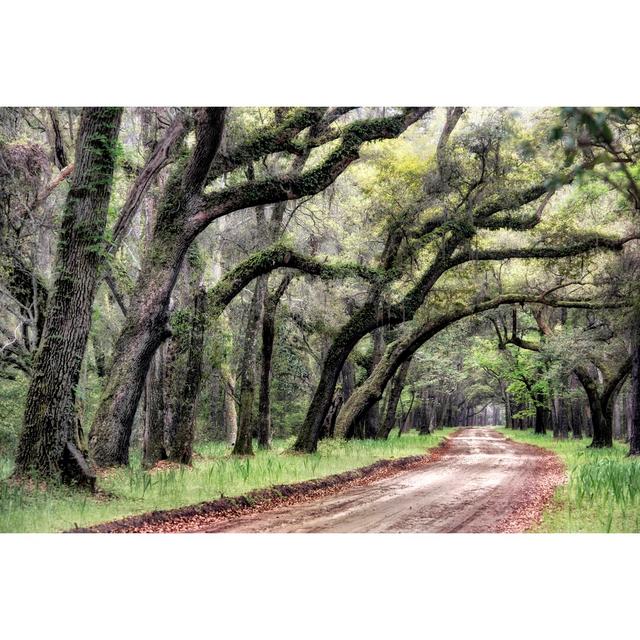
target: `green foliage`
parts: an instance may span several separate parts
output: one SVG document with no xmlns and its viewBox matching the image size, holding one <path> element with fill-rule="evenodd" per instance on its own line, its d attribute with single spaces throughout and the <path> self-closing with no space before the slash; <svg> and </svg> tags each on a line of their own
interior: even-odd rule
<svg viewBox="0 0 640 640">
<path fill-rule="evenodd" d="M 15 451 L 22 422 L 22 417 L 28 382 L 23 375 L 17 374 L 15 380 L 11 380 L 0 378 L 0 458 L 8 458 L 12 457 Z"/>
<path fill-rule="evenodd" d="M 290 322 L 284 321 L 279 324 L 276 330 L 276 337 L 272 365 L 272 424 L 275 433 L 282 437 L 287 437 L 293 435 L 296 429 L 303 421 L 307 406 L 307 395 L 311 390 L 312 363 L 299 331 L 295 329 Z"/>
<path fill-rule="evenodd" d="M 322 109 L 233 108 L 227 117 L 224 149 L 214 161 L 204 201 L 221 212 L 233 202 L 281 200 L 294 191 L 311 194 L 287 205 L 283 218 L 286 229 L 279 241 L 268 249 L 256 233 L 255 213 L 248 210 L 215 222 L 198 236 L 202 254 L 190 249 L 173 294 L 177 309 L 170 321 L 177 347 L 186 346 L 193 319 L 190 307 L 182 308 L 188 288 L 202 278 L 212 292 L 205 350 L 205 375 L 198 409 L 201 425 L 209 424 L 212 409 L 207 374 L 221 367 L 232 381 L 239 364 L 250 283 L 256 275 L 304 259 L 314 278 L 296 275 L 278 309 L 272 377 L 272 416 L 276 435 L 293 436 L 302 424 L 333 339 L 339 347 L 361 338 L 349 359 L 357 365 L 356 382 L 363 382 L 371 355 L 371 338 L 357 333 L 389 310 L 403 308 L 407 319 L 422 304 L 415 319 L 389 331 L 388 343 L 416 325 L 503 292 L 541 292 L 565 280 L 581 283 L 552 295 L 629 300 L 636 275 L 623 269 L 631 260 L 630 250 L 620 256 L 602 252 L 558 260 L 469 261 L 435 279 L 425 304 L 417 284 L 452 237 L 463 238 L 457 251 L 466 254 L 493 248 L 560 247 L 584 237 L 619 237 L 632 231 L 628 182 L 640 178 L 640 163 L 633 160 L 640 125 L 637 111 L 589 109 L 469 109 L 436 156 L 445 113 L 441 109 L 399 138 L 365 144 L 377 136 L 395 135 L 401 128 L 403 114 L 360 122 L 352 111 L 320 134 L 327 143 L 310 152 L 302 177 L 291 174 L 292 161 L 308 144 Z M 526 416 L 551 397 L 568 397 L 567 381 L 573 366 L 581 362 L 617 363 L 626 351 L 625 313 L 567 311 L 561 323 L 554 315 L 552 336 L 541 339 L 529 308 L 518 309 L 519 338 L 541 343 L 538 354 L 509 345 L 499 350 L 487 315 L 462 321 L 433 338 L 414 355 L 401 402 L 406 409 L 414 394 L 417 403 L 453 397 L 468 410 L 502 402 L 505 389 Z M 109 260 L 119 290 L 130 295 L 142 269 L 144 279 L 174 264 L 186 217 L 183 182 L 194 135 L 182 143 L 178 159 L 164 170 L 144 202 L 120 251 Z M 93 309 L 92 339 L 77 392 L 86 431 L 105 380 L 96 376 L 96 353 L 102 366 L 109 364 L 123 319 L 105 285 L 101 285 Z M 31 202 L 53 176 L 44 137 L 29 128 L 24 139 L 42 138 L 31 146 L 14 145 L 24 168 L 3 179 L 15 202 Z M 137 129 L 145 125 L 131 110 L 121 140 L 110 152 L 117 162 L 108 226 L 115 222 L 147 149 Z M 3 383 L 0 442 L 9 455 L 14 447 L 26 381 Z M 15 242 L 27 257 L 33 254 L 33 238 L 45 237 L 42 246 L 54 246 L 61 216 L 53 195 L 46 208 L 46 224 L 27 229 Z M 594 154 L 608 149 L 609 159 L 581 172 L 579 178 L 568 185 L 569 168 L 584 160 L 584 135 L 599 142 Z M 389 237 L 399 238 L 398 253 L 387 271 L 379 265 Z M 610 133 L 630 152 L 630 161 L 620 165 L 609 147 Z M 138 470 L 130 482 L 152 494 L 154 478 Z M 357 310 L 375 289 L 380 292 L 380 306 L 357 315 Z M 557 187 L 538 224 L 536 220 L 545 185 Z M 153 254 L 148 254 L 148 215 L 155 217 L 157 237 Z M 47 280 L 50 255 L 39 245 L 33 262 L 43 266 Z M 283 143 L 289 148 L 254 163 L 251 158 Z M 88 228 L 79 230 L 93 240 L 94 251 L 104 251 L 100 235 Z M 334 162 L 343 165 L 360 156 L 334 183 Z M 16 327 L 15 308 L 3 318 L 11 334 Z M 192 475 L 177 471 L 175 480 L 160 480 L 169 487 Z M 7 281 L 8 261 L 3 260 L 0 279 Z M 482 229 L 482 216 L 499 210 Z M 582 389 L 573 389 L 574 398 L 584 400 Z M 179 348 L 177 364 L 182 365 L 186 353 Z M 350 319 L 353 332 L 339 330 Z M 132 450 L 134 457 L 140 442 L 134 435 Z M 272 212 L 268 205 L 261 213 L 267 221 Z M 410 290 L 415 295 L 398 304 Z M 275 272 L 269 286 L 275 289 Z"/>
<path fill-rule="evenodd" d="M 505 430 L 504 434 L 514 440 L 548 448 L 561 457 L 567 467 L 568 483 L 557 490 L 552 504 L 546 509 L 541 523 L 534 530 L 538 532 L 556 533 L 561 532 L 575 533 L 586 532 L 640 532 L 640 459 L 627 457 L 625 445 L 616 442 L 612 449 L 588 449 L 584 440 L 554 440 L 551 435 L 538 435 L 528 432 Z"/>
<path fill-rule="evenodd" d="M 181 344 L 188 340 L 190 334 L 193 321 L 193 310 L 190 308 L 179 308 L 170 316 L 170 326 L 173 337 Z"/>
</svg>

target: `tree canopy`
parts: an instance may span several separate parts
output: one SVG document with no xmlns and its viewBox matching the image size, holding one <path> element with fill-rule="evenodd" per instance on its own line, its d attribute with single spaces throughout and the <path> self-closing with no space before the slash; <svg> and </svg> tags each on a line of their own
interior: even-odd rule
<svg viewBox="0 0 640 640">
<path fill-rule="evenodd" d="M 636 453 L 637 302 L 640 114 L 637 109 L 394 108 L 318 107 L 242 108 L 5 108 L 0 110 L 0 334 L 0 384 L 8 411 L 1 432 L 3 450 L 16 457 L 16 475 L 36 473 L 92 483 L 96 468 L 128 464 L 130 447 L 140 448 L 149 467 L 165 458 L 190 464 L 195 440 L 226 440 L 239 456 L 253 453 L 253 437 L 266 449 L 274 436 L 291 437 L 294 450 L 312 453 L 322 438 L 387 438 L 392 428 L 418 428 L 423 434 L 444 425 L 490 423 L 590 438 L 594 447 L 610 447 L 614 437 L 628 440 Z"/>
</svg>

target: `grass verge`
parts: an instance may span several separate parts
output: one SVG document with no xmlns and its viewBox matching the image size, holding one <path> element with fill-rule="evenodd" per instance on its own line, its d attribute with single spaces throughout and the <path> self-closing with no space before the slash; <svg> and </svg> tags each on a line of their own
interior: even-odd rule
<svg viewBox="0 0 640 640">
<path fill-rule="evenodd" d="M 634 533 L 640 531 L 640 459 L 627 457 L 628 446 L 616 441 L 612 449 L 587 449 L 590 439 L 576 440 L 554 440 L 552 435 L 538 435 L 528 432 L 500 429 L 503 434 L 515 441 L 539 446 L 551 450 L 563 460 L 567 468 L 568 482 L 557 489 L 552 503 L 546 508 L 541 521 L 532 531 L 549 533 L 614 532 Z"/>
<path fill-rule="evenodd" d="M 230 456 L 228 447 L 221 443 L 205 443 L 196 447 L 196 457 L 192 467 L 174 467 L 147 472 L 141 467 L 139 459 L 134 456 L 130 467 L 112 471 L 99 479 L 98 486 L 106 495 L 93 496 L 61 486 L 49 486 L 46 490 L 30 489 L 6 482 L 12 466 L 6 461 L 0 461 L 0 532 L 51 532 L 86 526 L 131 515 L 186 506 L 221 497 L 244 495 L 252 490 L 328 476 L 371 464 L 377 461 L 421 454 L 438 445 L 454 429 L 445 429 L 428 436 L 409 433 L 399 438 L 392 436 L 387 441 L 322 441 L 316 454 L 298 455 L 287 453 L 293 440 L 277 440 L 271 451 L 258 451 L 253 458 L 234 458 Z"/>
</svg>

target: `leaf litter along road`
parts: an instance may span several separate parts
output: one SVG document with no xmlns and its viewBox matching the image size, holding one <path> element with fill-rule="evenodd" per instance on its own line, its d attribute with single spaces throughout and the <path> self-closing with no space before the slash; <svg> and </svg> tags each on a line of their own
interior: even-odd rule
<svg viewBox="0 0 640 640">
<path fill-rule="evenodd" d="M 276 508 L 266 512 L 237 517 L 208 526 L 197 527 L 199 531 L 216 532 L 451 532 L 515 532 L 525 530 L 536 523 L 557 486 L 565 481 L 564 465 L 554 454 L 534 446 L 515 443 L 493 430 L 484 428 L 470 428 L 461 430 L 451 437 L 437 460 L 405 472 L 299 505 Z"/>
<path fill-rule="evenodd" d="M 403 468 L 395 461 L 373 465 L 376 469 L 362 475 L 352 472 L 333 477 L 334 482 L 320 480 L 291 486 L 291 495 L 252 504 L 251 500 L 238 508 L 212 508 L 216 503 L 140 516 L 91 528 L 95 531 L 148 532 L 315 532 L 319 533 L 398 532 L 521 532 L 536 524 L 558 485 L 566 481 L 564 465 L 554 453 L 535 446 L 517 443 L 488 428 L 464 428 L 452 435 L 444 445 L 423 458 L 410 459 Z"/>
</svg>

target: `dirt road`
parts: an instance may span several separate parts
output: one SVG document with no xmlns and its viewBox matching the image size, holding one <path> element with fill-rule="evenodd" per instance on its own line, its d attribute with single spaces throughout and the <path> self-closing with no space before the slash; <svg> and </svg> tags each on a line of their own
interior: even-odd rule
<svg viewBox="0 0 640 640">
<path fill-rule="evenodd" d="M 440 459 L 415 470 L 408 471 L 307 502 L 239 516 L 194 530 L 208 532 L 481 532 L 524 530 L 536 519 L 558 483 L 562 481 L 562 468 L 555 456 L 539 448 L 512 442 L 489 428 L 467 428 L 453 436 Z"/>
</svg>

